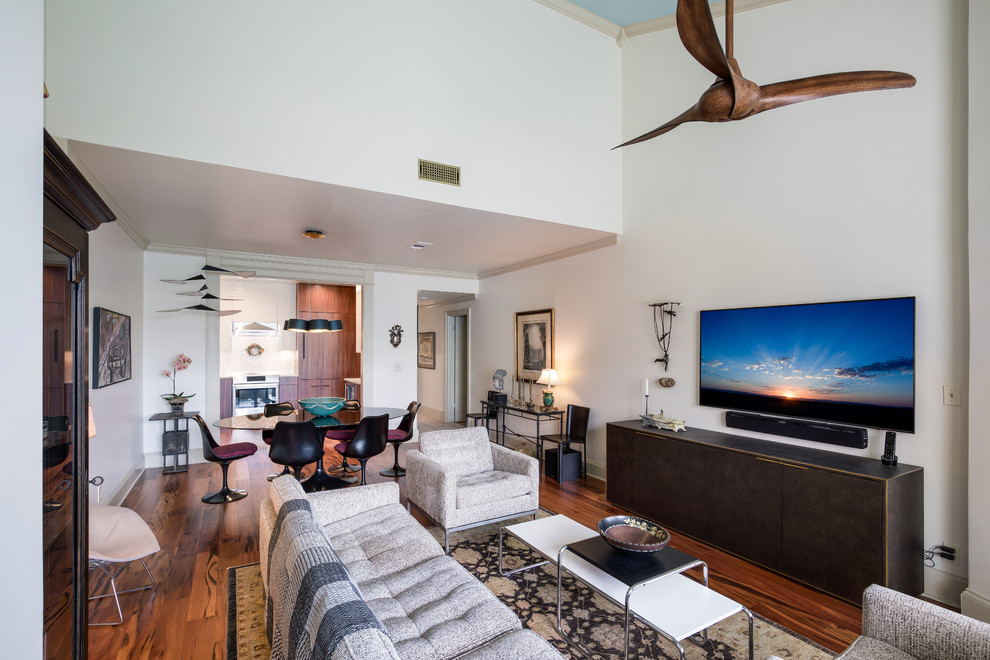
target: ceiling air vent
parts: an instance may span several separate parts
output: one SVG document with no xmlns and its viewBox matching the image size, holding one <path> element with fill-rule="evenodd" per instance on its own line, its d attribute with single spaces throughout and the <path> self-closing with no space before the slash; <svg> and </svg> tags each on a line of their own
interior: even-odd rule
<svg viewBox="0 0 990 660">
<path fill-rule="evenodd" d="M 419 159 L 418 175 L 420 180 L 431 181 L 456 186 L 460 186 L 460 167 Z"/>
</svg>

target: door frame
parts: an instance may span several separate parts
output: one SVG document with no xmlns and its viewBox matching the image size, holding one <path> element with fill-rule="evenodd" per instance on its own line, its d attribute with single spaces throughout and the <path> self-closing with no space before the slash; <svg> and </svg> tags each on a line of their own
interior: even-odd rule
<svg viewBox="0 0 990 660">
<path fill-rule="evenodd" d="M 463 317 L 465 321 L 465 358 L 464 362 L 465 392 L 465 410 L 471 398 L 471 385 L 469 375 L 471 371 L 471 308 L 444 311 L 444 313 L 444 420 L 448 422 L 455 422 L 454 416 L 456 412 L 452 398 L 452 392 L 456 386 L 456 362 L 454 358 L 453 351 L 456 345 L 451 339 L 453 332 L 452 318 Z"/>
<path fill-rule="evenodd" d="M 77 287 L 73 308 L 76 324 L 73 334 L 73 378 L 76 385 L 72 402 L 74 419 L 73 430 L 72 480 L 75 539 L 73 551 L 73 657 L 86 657 L 88 633 L 88 558 L 88 444 L 87 413 L 89 382 L 88 327 L 88 233 L 117 218 L 49 133 L 45 129 L 43 139 L 43 185 L 44 205 L 43 218 L 44 230 L 43 241 L 68 257 L 70 262 L 69 278 Z"/>
</svg>

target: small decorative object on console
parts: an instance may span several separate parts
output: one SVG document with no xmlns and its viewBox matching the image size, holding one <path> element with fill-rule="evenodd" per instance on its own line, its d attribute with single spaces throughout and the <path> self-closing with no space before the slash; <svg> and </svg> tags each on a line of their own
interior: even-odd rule
<svg viewBox="0 0 990 660">
<path fill-rule="evenodd" d="M 502 392 L 504 388 L 504 379 L 507 374 L 507 371 L 503 369 L 497 369 L 494 373 L 492 379 L 492 388 L 497 391 Z"/>
<path fill-rule="evenodd" d="M 659 551 L 669 543 L 671 537 L 668 531 L 651 521 L 637 517 L 620 515 L 603 518 L 597 525 L 599 534 L 611 545 L 617 549 L 628 552 L 637 553 L 650 553 Z"/>
<path fill-rule="evenodd" d="M 663 413 L 662 409 L 660 415 L 642 415 L 641 419 L 644 425 L 676 431 L 684 431 L 687 423 L 683 420 L 679 420 L 667 417 Z"/>
<path fill-rule="evenodd" d="M 552 389 L 553 385 L 562 384 L 555 369 L 546 368 L 542 370 L 541 376 L 536 382 L 539 384 L 547 385 L 547 389 L 544 389 L 542 399 L 544 409 L 552 409 L 554 405 L 554 397 Z"/>
<path fill-rule="evenodd" d="M 172 414 L 182 414 L 184 404 L 195 395 L 195 393 L 187 395 L 183 392 L 176 393 L 175 377 L 179 371 L 187 369 L 191 363 L 191 359 L 180 352 L 172 362 L 172 369 L 163 370 L 162 374 L 171 379 L 173 386 L 173 390 L 171 394 L 164 394 L 160 396 L 171 406 Z"/>
</svg>

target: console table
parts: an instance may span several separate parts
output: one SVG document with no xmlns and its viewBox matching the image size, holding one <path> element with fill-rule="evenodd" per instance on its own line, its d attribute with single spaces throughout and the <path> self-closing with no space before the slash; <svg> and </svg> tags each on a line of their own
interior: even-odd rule
<svg viewBox="0 0 990 660">
<path fill-rule="evenodd" d="M 486 400 L 481 402 L 482 406 L 482 414 L 485 419 L 486 429 L 490 419 L 494 418 L 496 427 L 495 431 L 498 444 L 504 445 L 506 434 L 535 444 L 541 475 L 543 468 L 543 450 L 540 427 L 542 422 L 557 422 L 557 434 L 563 433 L 563 422 L 565 411 L 558 408 L 545 409 L 541 407 L 535 407 L 531 409 L 525 406 Z M 513 417 L 534 420 L 536 425 L 535 437 L 514 431 L 506 423 L 506 417 Z"/>
<path fill-rule="evenodd" d="M 164 413 L 158 413 L 150 417 L 148 421 L 163 421 L 162 445 L 163 465 L 163 473 L 186 472 L 188 468 L 189 434 L 188 428 L 189 420 L 199 414 L 199 411 L 187 411 L 180 414 Z M 173 464 L 170 468 L 167 463 L 168 456 L 173 456 Z M 184 455 L 184 462 L 180 464 L 179 455 Z M 172 423 L 172 430 L 168 429 L 170 419 Z M 184 420 L 184 425 L 180 428 L 179 421 Z"/>
<path fill-rule="evenodd" d="M 647 518 L 839 597 L 859 604 L 865 587 L 873 582 L 914 596 L 923 592 L 923 468 L 910 465 L 884 466 L 879 460 L 694 428 L 679 432 L 643 426 L 639 420 L 607 423 L 607 499 Z"/>
</svg>

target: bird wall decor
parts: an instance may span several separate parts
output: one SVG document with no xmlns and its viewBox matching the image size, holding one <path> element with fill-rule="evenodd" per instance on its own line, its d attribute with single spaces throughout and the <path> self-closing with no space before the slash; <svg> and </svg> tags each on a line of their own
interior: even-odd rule
<svg viewBox="0 0 990 660">
<path fill-rule="evenodd" d="M 719 122 L 739 120 L 773 109 L 793 104 L 842 94 L 913 87 L 917 79 L 906 73 L 887 71 L 863 71 L 826 74 L 760 86 L 743 77 L 738 63 L 733 55 L 733 0 L 726 0 L 725 27 L 725 49 L 721 45 L 707 0 L 678 0 L 676 11 L 676 27 L 681 40 L 690 55 L 716 76 L 716 80 L 701 96 L 698 102 L 682 114 L 653 130 L 618 146 L 618 148 L 642 142 L 664 134 L 684 123 L 700 121 Z"/>
</svg>

